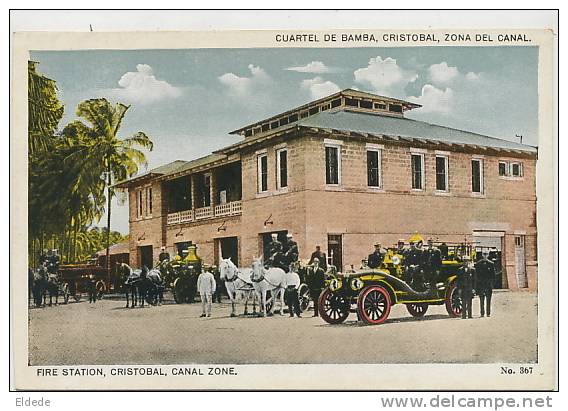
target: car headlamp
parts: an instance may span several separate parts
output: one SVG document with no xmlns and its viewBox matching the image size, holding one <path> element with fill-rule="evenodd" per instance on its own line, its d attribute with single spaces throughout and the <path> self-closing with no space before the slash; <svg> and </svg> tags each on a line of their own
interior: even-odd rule
<svg viewBox="0 0 568 411">
<path fill-rule="evenodd" d="M 332 292 L 334 292 L 338 290 L 342 287 L 342 284 L 340 280 L 336 278 L 335 278 L 330 281 L 329 288 Z"/>
<path fill-rule="evenodd" d="M 351 282 L 351 288 L 355 291 L 357 291 L 363 288 L 364 284 L 364 282 L 359 278 L 354 278 Z"/>
</svg>

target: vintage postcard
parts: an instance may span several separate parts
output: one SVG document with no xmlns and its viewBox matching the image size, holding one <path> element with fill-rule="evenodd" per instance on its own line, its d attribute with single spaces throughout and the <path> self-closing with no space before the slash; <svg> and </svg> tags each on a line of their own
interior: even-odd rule
<svg viewBox="0 0 568 411">
<path fill-rule="evenodd" d="M 308 30 L 300 31 L 251 31 L 88 33 L 15 33 L 13 37 L 11 158 L 12 232 L 11 299 L 13 385 L 16 390 L 147 389 L 554 390 L 556 366 L 553 164 L 555 160 L 554 33 L 550 30 Z"/>
</svg>

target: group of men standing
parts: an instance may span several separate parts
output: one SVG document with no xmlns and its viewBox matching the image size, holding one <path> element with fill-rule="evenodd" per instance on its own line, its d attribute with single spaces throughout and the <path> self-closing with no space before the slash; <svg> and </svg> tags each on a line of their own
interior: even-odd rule
<svg viewBox="0 0 568 411">
<path fill-rule="evenodd" d="M 473 264 L 468 254 L 463 257 L 463 266 L 459 269 L 458 274 L 457 285 L 461 296 L 462 304 L 462 318 L 472 318 L 472 301 L 475 294 L 479 295 L 480 303 L 480 317 L 491 316 L 491 302 L 492 294 L 496 272 L 495 271 L 495 264 L 489 258 L 489 252 L 483 249 L 482 258 Z"/>
<path fill-rule="evenodd" d="M 447 256 L 447 247 L 445 243 L 440 244 L 440 248 L 435 246 L 432 238 L 428 239 L 426 248 L 422 247 L 423 241 L 420 236 L 414 235 L 409 239 L 409 248 L 405 247 L 404 240 L 398 240 L 396 253 L 403 257 L 404 272 L 403 277 L 404 281 L 417 291 L 422 291 L 432 288 L 438 280 L 443 256 Z M 473 263 L 470 256 L 466 253 L 462 257 L 463 264 L 458 271 L 457 286 L 459 290 L 462 302 L 462 318 L 472 318 L 472 302 L 474 295 L 478 295 L 480 299 L 480 317 L 491 316 L 491 301 L 496 273 L 494 262 L 489 259 L 489 250 L 483 250 L 481 258 L 477 262 Z M 373 252 L 368 257 L 367 264 L 369 268 L 381 268 L 387 252 L 378 241 Z"/>
</svg>

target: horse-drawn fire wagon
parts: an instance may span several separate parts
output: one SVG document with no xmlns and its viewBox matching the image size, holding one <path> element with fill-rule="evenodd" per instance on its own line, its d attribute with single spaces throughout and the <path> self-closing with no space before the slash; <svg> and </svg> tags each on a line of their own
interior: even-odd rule
<svg viewBox="0 0 568 411">
<path fill-rule="evenodd" d="M 80 301 L 81 297 L 83 293 L 88 293 L 88 283 L 92 274 L 96 282 L 97 297 L 100 298 L 112 288 L 108 282 L 108 273 L 107 269 L 94 264 L 67 264 L 59 266 L 59 281 L 63 284 L 67 284 L 67 288 L 70 296 L 72 296 L 76 302 Z"/>
<path fill-rule="evenodd" d="M 197 292 L 197 279 L 202 270 L 202 264 L 201 259 L 197 254 L 197 247 L 193 245 L 188 248 L 186 257 L 177 257 L 172 261 L 161 263 L 158 268 L 159 268 L 165 283 L 167 287 L 171 287 L 175 302 L 179 304 L 184 303 L 193 303 Z"/>
</svg>

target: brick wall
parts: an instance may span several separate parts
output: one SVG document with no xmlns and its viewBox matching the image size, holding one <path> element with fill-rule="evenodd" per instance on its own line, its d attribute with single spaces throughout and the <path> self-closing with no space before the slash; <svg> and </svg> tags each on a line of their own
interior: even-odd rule
<svg viewBox="0 0 568 411">
<path fill-rule="evenodd" d="M 343 260 L 346 267 L 352 264 L 356 266 L 371 252 L 373 243 L 379 239 L 386 246 L 392 245 L 400 238 L 407 239 L 414 232 L 448 242 L 459 242 L 473 239 L 473 229 L 505 231 L 504 249 L 509 287 L 516 288 L 514 234 L 524 232 L 529 288 L 536 289 L 536 232 L 535 159 L 492 156 L 483 151 L 477 153 L 454 149 L 440 153 L 437 147 L 420 147 L 425 159 L 425 184 L 423 192 L 411 190 L 411 147 L 379 141 L 371 142 L 382 145 L 382 189 L 367 188 L 367 169 L 366 142 L 349 138 L 309 134 L 286 140 L 273 140 L 265 145 L 241 153 L 242 179 L 242 216 L 216 219 L 166 227 L 156 208 L 152 218 L 134 221 L 132 216 L 136 215 L 134 191 L 130 193 L 131 224 L 130 247 L 132 264 L 137 264 L 137 246 L 153 244 L 156 259 L 163 242 L 174 255 L 174 242 L 191 241 L 199 246 L 199 255 L 207 262 L 215 261 L 215 238 L 234 236 L 239 237 L 239 260 L 242 265 L 249 265 L 253 257 L 262 254 L 260 233 L 284 230 L 293 233 L 299 245 L 302 259 L 307 259 L 317 243 L 327 252 L 327 234 L 343 234 Z M 337 187 L 326 187 L 324 138 L 341 139 L 341 184 Z M 435 158 L 437 153 L 449 157 L 449 189 L 447 193 L 435 193 Z M 276 150 L 284 145 L 288 151 L 288 189 L 276 191 Z M 483 158 L 484 195 L 471 194 L 471 157 Z M 520 179 L 498 177 L 498 160 L 524 162 L 524 176 Z M 257 158 L 260 151 L 268 155 L 268 193 L 258 194 L 257 189 Z M 156 206 L 159 195 L 159 184 L 155 183 L 153 187 Z M 225 220 L 226 231 L 217 230 Z M 137 240 L 143 232 L 145 240 Z"/>
</svg>

